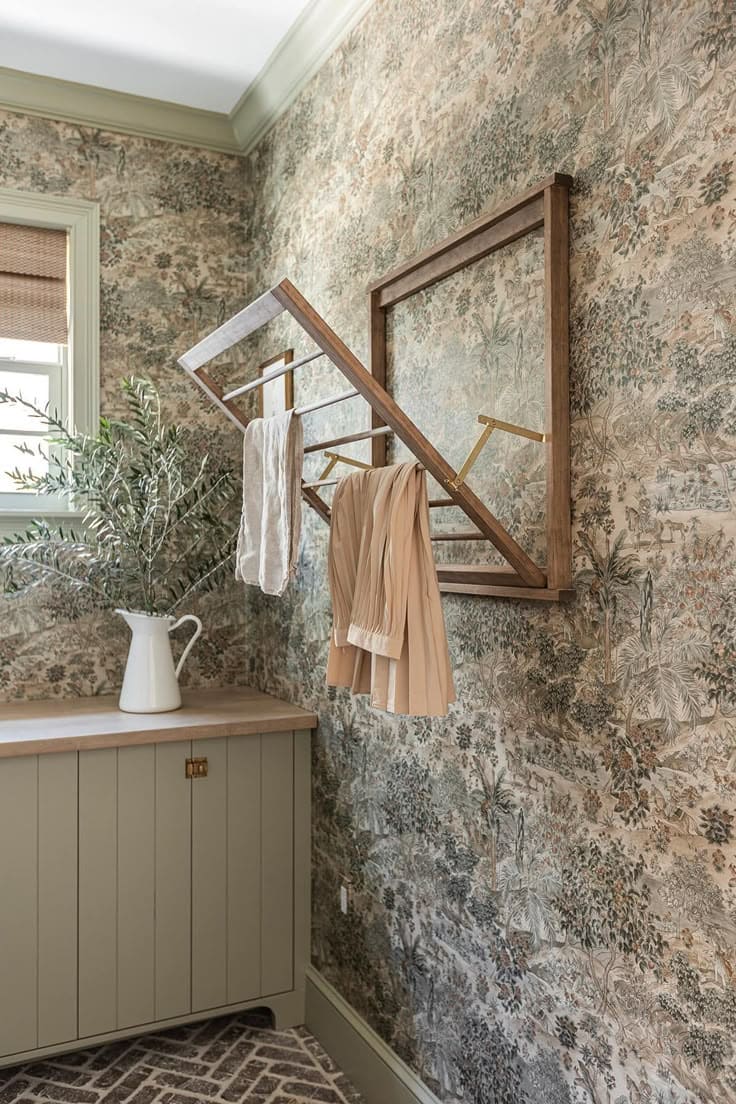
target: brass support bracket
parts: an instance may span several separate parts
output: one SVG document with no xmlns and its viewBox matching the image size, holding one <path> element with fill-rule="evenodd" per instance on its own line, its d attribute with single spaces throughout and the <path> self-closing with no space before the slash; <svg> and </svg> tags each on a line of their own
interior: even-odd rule
<svg viewBox="0 0 736 1104">
<path fill-rule="evenodd" d="M 336 465 L 338 461 L 333 457 L 329 457 L 329 461 L 324 470 L 318 475 L 318 482 L 323 480 L 327 478 L 330 474 Z"/>
<path fill-rule="evenodd" d="M 493 432 L 496 429 L 542 443 L 548 440 L 548 435 L 485 415 L 478 415 L 477 421 L 484 426 L 478 439 L 455 477 L 448 485 L 456 490 L 463 484 Z"/>
<path fill-rule="evenodd" d="M 339 462 L 363 470 L 372 470 L 372 465 L 344 455 L 331 451 L 325 450 L 324 455 L 329 461 L 327 465 L 319 477 L 319 481 L 325 479 Z"/>
</svg>

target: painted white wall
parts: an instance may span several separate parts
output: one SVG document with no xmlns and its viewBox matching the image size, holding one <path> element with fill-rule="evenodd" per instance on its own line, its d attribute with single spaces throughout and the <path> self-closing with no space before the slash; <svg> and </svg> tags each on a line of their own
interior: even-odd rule
<svg viewBox="0 0 736 1104">
<path fill-rule="evenodd" d="M 228 112 L 258 73 L 305 6 L 308 0 L 171 0 L 127 0 L 120 4 L 101 3 L 97 0 L 0 0 L 0 66 L 6 67 L 221 112 Z"/>
</svg>

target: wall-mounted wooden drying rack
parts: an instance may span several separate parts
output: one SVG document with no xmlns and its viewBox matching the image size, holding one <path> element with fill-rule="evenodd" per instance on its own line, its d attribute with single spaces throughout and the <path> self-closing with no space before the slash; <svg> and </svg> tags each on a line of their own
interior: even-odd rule
<svg viewBox="0 0 736 1104">
<path fill-rule="evenodd" d="M 456 505 L 476 528 L 456 534 L 436 534 L 437 539 L 490 540 L 509 566 L 440 565 L 438 569 L 441 590 L 530 600 L 557 601 L 571 597 L 568 377 L 568 178 L 557 174 L 469 228 L 476 239 L 479 225 L 489 231 L 484 244 L 474 246 L 474 258 L 480 258 L 534 228 L 545 227 L 545 302 L 547 405 L 547 427 L 544 434 L 534 434 L 547 448 L 548 464 L 547 513 L 548 553 L 546 569 L 537 565 L 464 480 L 489 434 L 494 429 L 530 435 L 531 431 L 485 416 L 479 418 L 485 429 L 460 472 L 455 471 L 386 390 L 383 373 L 369 372 L 288 279 L 283 279 L 180 357 L 178 363 L 232 422 L 244 431 L 249 420 L 234 400 L 283 374 L 325 356 L 344 374 L 351 388 L 295 409 L 299 417 L 361 395 L 372 409 L 372 428 L 304 446 L 306 453 L 324 452 L 329 463 L 319 479 L 302 483 L 303 498 L 329 524 L 331 510 L 318 491 L 338 481 L 328 477 L 344 456 L 333 451 L 344 444 L 370 439 L 374 444 L 373 461 L 376 466 L 385 461 L 385 449 L 377 447 L 394 434 L 439 483 L 448 497 L 430 502 L 430 506 Z M 319 348 L 287 364 L 283 364 L 226 393 L 204 368 L 215 358 L 287 310 Z M 444 255 L 470 237 L 467 230 L 448 240 Z M 447 270 L 455 272 L 466 260 Z"/>
</svg>

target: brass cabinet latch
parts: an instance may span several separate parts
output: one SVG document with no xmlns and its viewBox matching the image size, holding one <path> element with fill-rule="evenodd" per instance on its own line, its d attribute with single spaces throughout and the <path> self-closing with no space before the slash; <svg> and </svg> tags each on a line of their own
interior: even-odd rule
<svg viewBox="0 0 736 1104">
<path fill-rule="evenodd" d="M 185 762 L 185 770 L 186 778 L 191 779 L 206 777 L 208 774 L 208 761 L 206 757 L 198 758 L 187 758 Z"/>
</svg>

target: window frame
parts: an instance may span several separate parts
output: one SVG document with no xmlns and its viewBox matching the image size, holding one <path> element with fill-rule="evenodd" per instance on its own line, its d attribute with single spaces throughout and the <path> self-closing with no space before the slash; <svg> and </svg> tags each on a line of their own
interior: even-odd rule
<svg viewBox="0 0 736 1104">
<path fill-rule="evenodd" d="M 0 221 L 64 230 L 68 233 L 69 283 L 69 338 L 67 347 L 69 388 L 65 412 L 71 426 L 84 433 L 93 434 L 98 430 L 100 411 L 99 325 L 100 250 L 99 241 L 99 203 L 87 200 L 0 188 Z M 15 507 L 6 507 L 0 499 L 0 537 L 23 531 L 33 518 L 42 518 L 53 524 L 81 517 L 82 512 L 69 503 L 38 500 L 38 505 L 34 507 L 28 495 Z M 0 359 L 0 365 L 20 371 L 21 362 Z"/>
<path fill-rule="evenodd" d="M 4 358 L 0 353 L 0 375 L 42 376 L 48 380 L 49 408 L 56 411 L 62 420 L 66 420 L 68 413 L 68 399 L 71 392 L 72 379 L 69 364 L 69 345 L 59 346 L 60 354 L 58 360 L 45 362 Z M 38 514 L 39 511 L 68 513 L 66 501 L 51 495 L 42 496 L 29 492 L 20 491 L 10 492 L 0 491 L 0 512 L 11 513 L 30 511 Z M 28 444 L 33 446 L 33 441 L 42 442 L 46 435 L 43 429 L 12 430 L 0 427 L 0 437 L 12 435 L 26 438 Z M 55 446 L 47 446 L 49 454 L 59 458 L 64 451 Z M 24 459 L 19 453 L 18 468 L 24 469 Z"/>
</svg>

